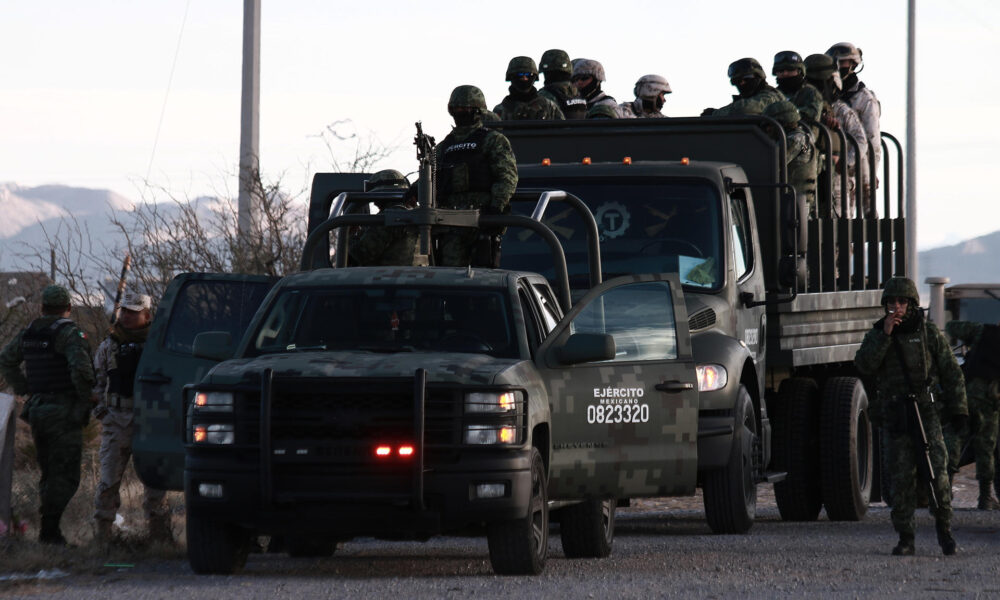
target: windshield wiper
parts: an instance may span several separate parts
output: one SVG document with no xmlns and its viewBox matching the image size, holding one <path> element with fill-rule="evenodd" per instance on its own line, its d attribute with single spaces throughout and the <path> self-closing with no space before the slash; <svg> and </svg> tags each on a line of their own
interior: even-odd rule
<svg viewBox="0 0 1000 600">
<path fill-rule="evenodd" d="M 308 346 L 298 346 L 294 344 L 286 346 L 285 351 L 289 351 L 300 352 L 305 351 L 326 350 L 328 345 L 324 344 L 320 344 Z"/>
</svg>

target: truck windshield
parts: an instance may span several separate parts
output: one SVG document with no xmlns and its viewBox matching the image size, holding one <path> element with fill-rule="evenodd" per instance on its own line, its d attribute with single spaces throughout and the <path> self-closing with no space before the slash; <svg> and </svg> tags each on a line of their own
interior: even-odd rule
<svg viewBox="0 0 1000 600">
<path fill-rule="evenodd" d="M 562 189 L 582 199 L 594 214 L 599 230 L 604 280 L 624 274 L 659 273 L 677 273 L 685 287 L 706 290 L 716 289 L 721 285 L 723 272 L 720 200 L 716 191 L 707 182 L 667 180 L 652 178 L 596 178 L 571 181 L 521 180 L 520 187 Z M 548 205 L 543 221 L 559 238 L 565 250 L 572 288 L 588 288 L 586 236 L 581 219 L 572 208 L 560 201 Z M 512 229 L 503 242 L 502 267 L 539 272 L 552 279 L 554 273 L 550 250 L 537 234 L 524 229 Z M 529 214 L 534 206 L 526 202 L 517 202 L 513 209 L 516 214 Z"/>
<path fill-rule="evenodd" d="M 292 288 L 282 291 L 271 304 L 252 337 L 246 356 L 256 356 L 260 354 L 349 350 L 382 353 L 423 351 L 476 353 L 508 358 L 517 356 L 517 343 L 512 334 L 510 312 L 504 295 L 497 291 L 440 288 L 390 287 L 366 287 L 332 289 Z"/>
</svg>

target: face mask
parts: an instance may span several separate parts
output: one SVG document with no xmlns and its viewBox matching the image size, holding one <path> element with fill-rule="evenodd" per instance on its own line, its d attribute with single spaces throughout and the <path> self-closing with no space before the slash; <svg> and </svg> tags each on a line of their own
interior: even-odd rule
<svg viewBox="0 0 1000 600">
<path fill-rule="evenodd" d="M 534 86 L 534 82 L 531 80 L 525 80 L 517 79 L 512 81 L 510 86 L 512 90 L 523 94 L 528 92 L 532 90 Z"/>
<path fill-rule="evenodd" d="M 839 70 L 842 79 L 846 79 L 851 73 L 851 67 L 847 66 L 848 67 L 840 67 Z"/>
<path fill-rule="evenodd" d="M 661 110 L 664 104 L 664 99 L 660 96 L 658 96 L 652 100 L 643 98 L 642 100 L 643 110 L 651 112 L 656 112 Z"/>
<path fill-rule="evenodd" d="M 762 80 L 755 78 L 749 79 L 740 79 L 736 84 L 740 96 L 746 98 L 754 95 L 757 91 L 762 83 Z"/>
<path fill-rule="evenodd" d="M 804 75 L 799 75 L 777 79 L 777 86 L 780 91 L 787 94 L 793 93 L 801 89 L 804 82 Z"/>
<path fill-rule="evenodd" d="M 456 125 L 460 127 L 469 126 L 474 125 L 478 118 L 478 113 L 471 111 L 456 111 L 453 115 Z"/>
</svg>

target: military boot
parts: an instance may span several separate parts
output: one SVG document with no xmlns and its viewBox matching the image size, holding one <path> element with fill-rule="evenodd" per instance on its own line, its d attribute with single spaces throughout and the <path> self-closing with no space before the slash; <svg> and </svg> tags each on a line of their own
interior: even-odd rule
<svg viewBox="0 0 1000 600">
<path fill-rule="evenodd" d="M 151 542 L 167 544 L 171 545 L 175 543 L 172 531 L 169 514 L 163 515 L 154 515 L 149 517 L 148 524 L 148 535 Z"/>
<path fill-rule="evenodd" d="M 911 556 L 915 554 L 914 535 L 912 534 L 900 534 L 898 544 L 893 548 L 892 553 L 893 555 L 902 556 Z"/>
<path fill-rule="evenodd" d="M 977 508 L 980 510 L 1000 510 L 1000 502 L 993 493 L 992 482 L 986 481 L 980 481 L 980 488 Z"/>
<path fill-rule="evenodd" d="M 52 516 L 42 516 L 41 523 L 41 527 L 39 535 L 39 543 L 65 546 L 67 543 L 60 530 L 60 517 Z"/>
<path fill-rule="evenodd" d="M 943 554 L 948 556 L 956 554 L 957 549 L 957 544 L 951 533 L 950 526 L 938 522 L 936 525 L 937 536 L 940 547 L 941 546 Z"/>
</svg>

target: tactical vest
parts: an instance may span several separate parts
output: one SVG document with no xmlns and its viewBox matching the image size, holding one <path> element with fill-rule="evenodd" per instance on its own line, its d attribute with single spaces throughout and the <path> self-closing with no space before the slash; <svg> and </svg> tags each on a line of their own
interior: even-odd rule
<svg viewBox="0 0 1000 600">
<path fill-rule="evenodd" d="M 500 115 L 502 120 L 541 120 L 546 118 L 544 99 L 536 94 L 531 99 L 525 101 L 516 99 L 509 95 L 500 103 L 503 109 L 503 114 Z"/>
<path fill-rule="evenodd" d="M 115 354 L 116 367 L 108 370 L 108 392 L 127 398 L 134 396 L 134 382 L 138 364 L 143 349 L 144 343 L 120 343 Z"/>
<path fill-rule="evenodd" d="M 988 380 L 1000 380 L 1000 325 L 986 324 L 979 340 L 968 354 L 963 365 L 963 370 L 968 379 L 981 378 Z"/>
<path fill-rule="evenodd" d="M 551 84 L 546 86 L 542 89 L 554 96 L 566 119 L 581 119 L 585 118 L 587 110 L 587 105 L 586 100 L 578 95 L 569 95 L 562 86 L 558 84 Z"/>
<path fill-rule="evenodd" d="M 70 375 L 68 362 L 65 356 L 55 350 L 55 341 L 58 334 L 64 327 L 73 325 L 73 321 L 67 318 L 62 318 L 43 328 L 36 327 L 34 321 L 23 334 L 21 340 L 21 348 L 24 361 L 29 394 L 70 392 L 75 389 Z"/>
<path fill-rule="evenodd" d="M 459 193 L 476 192 L 491 193 L 492 177 L 483 146 L 489 130 L 481 127 L 461 142 L 453 141 L 439 145 L 437 152 L 440 165 L 438 172 L 438 193 L 443 197 Z M 454 177 L 461 170 L 467 171 L 467 177 Z"/>
</svg>

